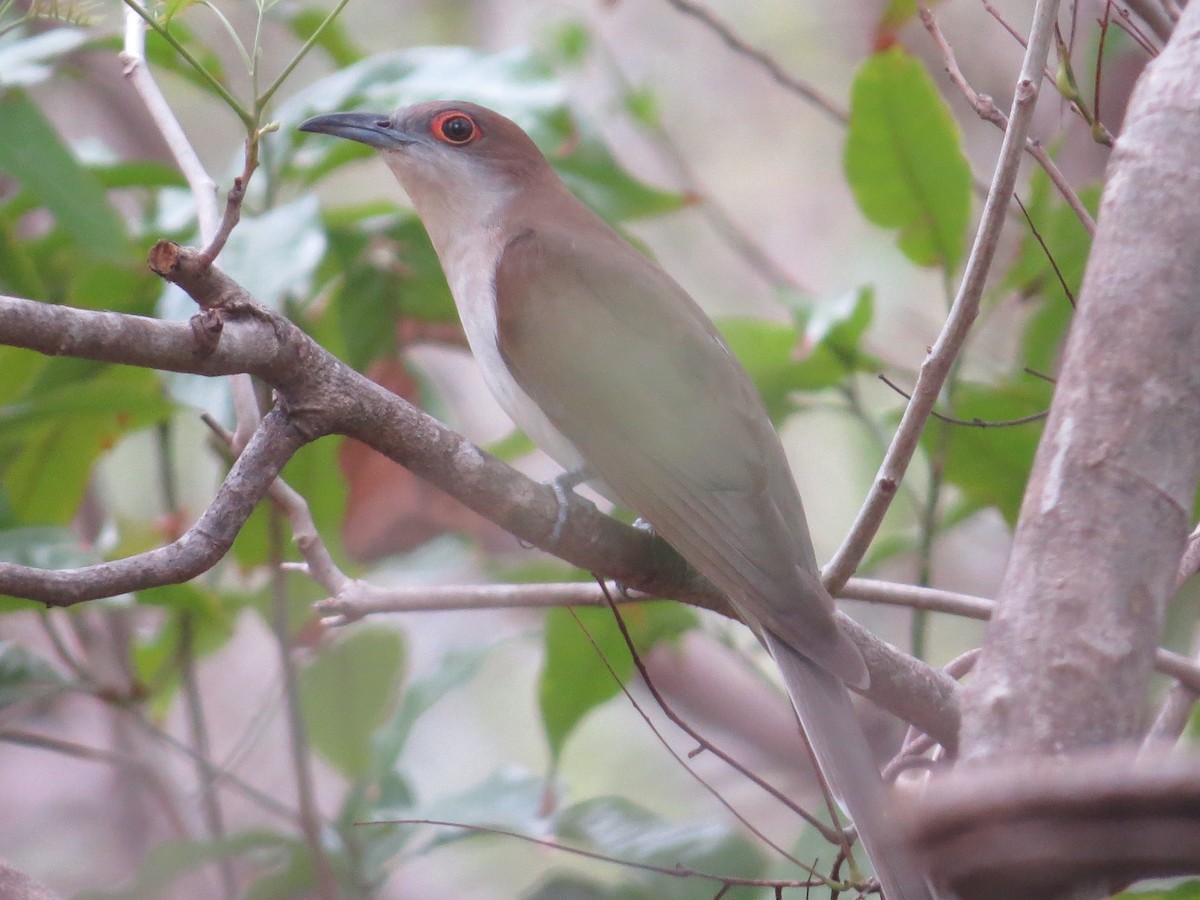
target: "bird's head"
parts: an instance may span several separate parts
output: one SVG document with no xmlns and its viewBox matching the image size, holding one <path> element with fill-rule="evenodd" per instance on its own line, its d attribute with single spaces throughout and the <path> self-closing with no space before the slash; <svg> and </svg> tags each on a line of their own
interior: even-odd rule
<svg viewBox="0 0 1200 900">
<path fill-rule="evenodd" d="M 551 173 L 549 164 L 530 138 L 517 124 L 493 110 L 465 101 L 435 101 L 401 108 L 389 115 L 360 112 L 341 112 L 312 117 L 299 126 L 301 131 L 321 133 L 359 142 L 378 149 L 429 226 L 441 220 L 452 226 L 455 219 L 475 214 L 487 217 L 525 187 L 536 183 Z"/>
</svg>

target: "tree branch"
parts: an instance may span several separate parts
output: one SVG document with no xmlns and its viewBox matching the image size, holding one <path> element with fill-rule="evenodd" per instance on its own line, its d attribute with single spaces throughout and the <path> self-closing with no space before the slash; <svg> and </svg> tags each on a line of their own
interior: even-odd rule
<svg viewBox="0 0 1200 900">
<path fill-rule="evenodd" d="M 1189 529 L 1200 463 L 1200 325 L 1195 306 L 1200 256 L 1179 250 L 1179 236 L 1200 234 L 1200 174 L 1195 151 L 1200 141 L 1200 4 L 1190 4 L 1164 52 L 1148 66 L 1130 101 L 1124 130 L 1110 162 L 1097 232 L 1048 421 L 1029 480 L 998 605 L 977 668 L 965 689 L 964 752 L 967 758 L 1047 755 L 1141 737 L 1143 707 L 1168 599 L 1172 596 Z"/>
<path fill-rule="evenodd" d="M 992 183 L 959 289 L 943 328 L 922 365 L 910 401 L 880 467 L 873 486 L 849 533 L 822 575 L 828 588 L 836 594 L 860 563 L 875 536 L 918 445 L 921 433 L 976 316 L 1014 187 L 1037 97 L 1041 71 L 1045 64 L 1058 5 L 1057 0 L 1037 0 L 1031 32 Z"/>
</svg>

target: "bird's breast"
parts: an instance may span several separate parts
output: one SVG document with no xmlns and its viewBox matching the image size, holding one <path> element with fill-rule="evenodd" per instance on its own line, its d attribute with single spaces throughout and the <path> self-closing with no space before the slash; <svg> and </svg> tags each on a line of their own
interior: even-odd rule
<svg viewBox="0 0 1200 900">
<path fill-rule="evenodd" d="M 471 349 L 486 385 L 501 407 L 529 438 L 568 472 L 582 468 L 583 458 L 573 445 L 555 427 L 537 405 L 516 382 L 503 359 L 498 346 L 494 273 L 503 244 L 498 233 L 488 232 L 486 239 L 454 242 L 438 251 Z"/>
</svg>

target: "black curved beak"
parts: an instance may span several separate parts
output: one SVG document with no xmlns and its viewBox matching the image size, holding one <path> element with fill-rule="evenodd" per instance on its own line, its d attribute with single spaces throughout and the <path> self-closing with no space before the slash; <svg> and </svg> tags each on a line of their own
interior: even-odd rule
<svg viewBox="0 0 1200 900">
<path fill-rule="evenodd" d="M 377 149 L 396 149 L 413 143 L 413 139 L 396 128 L 388 115 L 372 113 L 339 112 L 309 118 L 299 126 L 299 131 L 325 134 L 365 144 Z"/>
</svg>

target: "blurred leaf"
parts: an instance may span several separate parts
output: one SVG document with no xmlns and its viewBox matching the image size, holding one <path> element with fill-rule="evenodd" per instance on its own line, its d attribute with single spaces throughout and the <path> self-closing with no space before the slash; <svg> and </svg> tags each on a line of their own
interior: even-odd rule
<svg viewBox="0 0 1200 900">
<path fill-rule="evenodd" d="M 322 650 L 301 672 L 298 679 L 302 706 L 314 749 L 349 780 L 362 776 L 370 762 L 372 733 L 383 721 L 391 708 L 400 686 L 405 654 L 402 640 L 398 632 L 377 628 L 359 628 Z"/>
<path fill-rule="evenodd" d="M 577 67 L 582 65 L 592 46 L 592 35 L 587 23 L 581 20 L 571 20 L 553 29 L 548 40 L 549 48 L 547 54 L 552 64 L 570 67 Z"/>
<path fill-rule="evenodd" d="M 565 86 L 546 62 L 524 48 L 487 54 L 461 47 L 425 47 L 373 56 L 313 84 L 279 108 L 278 117 L 290 162 L 311 179 L 325 175 L 332 167 L 368 155 L 362 147 L 346 147 L 349 142 L 322 138 L 299 137 L 295 127 L 311 115 L 339 110 L 366 109 L 384 112 L 419 102 L 450 97 L 481 103 L 510 117 L 530 134 L 573 190 L 610 222 L 673 211 L 685 205 L 682 196 L 649 187 L 626 173 L 613 158 L 597 135 L 574 120 L 567 109 Z"/>
<path fill-rule="evenodd" d="M 51 569 L 82 567 L 99 561 L 99 556 L 94 549 L 86 545 L 74 531 L 68 527 L 34 526 L 0 530 L 0 561 L 33 567 Z"/>
<path fill-rule="evenodd" d="M 373 361 L 394 355 L 397 321 L 404 316 L 426 321 L 457 321 L 457 313 L 437 257 L 420 222 L 411 212 L 383 217 L 371 216 L 328 229 L 329 252 L 318 276 L 333 279 L 334 286 L 328 302 L 329 316 L 339 327 L 340 344 L 339 355 L 359 371 L 365 370 Z"/>
<path fill-rule="evenodd" d="M 325 253 L 327 244 L 316 197 L 309 193 L 289 203 L 277 206 L 258 216 L 244 216 L 231 234 L 220 258 L 222 268 L 260 302 L 279 310 L 286 298 L 311 294 L 313 275 Z"/>
<path fill-rule="evenodd" d="M 877 33 L 883 35 L 890 35 L 916 16 L 917 12 L 917 0 L 888 0 L 881 14 L 877 27 Z"/>
<path fill-rule="evenodd" d="M 185 80 L 206 94 L 213 94 L 212 87 L 204 77 L 155 31 L 151 30 L 147 33 L 146 46 L 147 60 L 155 70 L 169 71 Z M 196 61 L 214 78 L 225 86 L 229 87 L 220 56 L 194 34 L 191 28 L 182 20 L 176 19 L 170 22 L 170 34 L 185 47 Z"/>
<path fill-rule="evenodd" d="M 236 607 L 226 604 L 218 594 L 192 582 L 178 585 L 170 585 L 139 592 L 138 601 L 143 605 L 164 607 L 170 612 L 155 632 L 140 633 L 132 653 L 133 666 L 139 683 L 150 689 L 150 704 L 152 715 L 166 716 L 179 684 L 181 642 L 183 630 L 182 616 L 189 616 L 192 639 L 191 655 L 196 660 L 225 646 L 233 635 Z"/>
<path fill-rule="evenodd" d="M 968 499 L 982 506 L 995 506 L 1011 526 L 1015 524 L 1043 426 L 1042 420 L 1030 424 L 996 427 L 951 426 L 954 432 L 944 472 L 947 481 L 957 486 Z M 1046 410 L 1050 403 L 1051 386 L 1043 381 L 1026 377 L 1019 381 L 986 386 L 961 381 L 955 390 L 955 417 L 967 421 L 975 419 L 992 422 L 1016 419 Z M 928 450 L 936 437 L 935 429 L 928 429 L 921 440 Z"/>
<path fill-rule="evenodd" d="M 0 710 L 16 702 L 29 702 L 49 694 L 57 693 L 69 686 L 70 682 L 60 674 L 56 668 L 25 646 L 9 641 L 0 641 Z"/>
<path fill-rule="evenodd" d="M 498 828 L 504 828 L 527 834 L 534 834 L 543 830 L 544 820 L 541 810 L 546 783 L 544 779 L 510 767 L 496 770 L 482 782 L 459 793 L 440 798 L 418 809 L 412 817 Z M 431 846 L 440 846 L 468 839 L 478 839 L 482 835 L 469 829 L 446 828 L 436 830 Z"/>
<path fill-rule="evenodd" d="M 896 47 L 868 58 L 859 69 L 852 88 L 850 124 L 845 148 L 845 171 L 855 198 L 865 217 L 881 227 L 898 229 L 899 248 L 918 265 L 939 265 L 949 272 L 955 271 L 963 254 L 970 212 L 972 181 L 969 165 L 961 149 L 959 129 L 922 63 Z"/>
<path fill-rule="evenodd" d="M 27 34 L 16 30 L 0 36 L 0 87 L 26 87 L 42 82 L 54 73 L 54 64 L 63 56 L 81 46 L 87 39 L 87 32 L 80 28 L 56 27 L 34 34 Z"/>
<path fill-rule="evenodd" d="M 633 661 L 608 608 L 551 609 L 546 616 L 545 636 L 545 656 L 539 682 L 539 705 L 552 759 L 557 762 L 568 736 L 587 713 L 616 695 L 633 670 Z M 695 625 L 695 615 L 683 605 L 666 602 L 633 605 L 622 608 L 622 615 L 640 653 L 645 653 L 660 641 L 672 639 Z"/>
<path fill-rule="evenodd" d="M 1115 896 L 1114 900 L 1131 900 L 1136 897 L 1140 900 L 1200 900 L 1200 881 L 1194 880 L 1189 880 L 1163 890 L 1143 891 L 1131 891 L 1123 892 Z"/>
<path fill-rule="evenodd" d="M 335 19 L 322 30 L 315 45 L 326 52 L 334 66 L 339 69 L 345 68 L 361 60 L 364 54 L 360 48 L 356 46 L 342 21 Z M 288 19 L 288 23 L 295 35 L 302 41 L 306 41 L 315 33 L 328 14 L 328 10 L 317 7 L 307 7 L 296 12 Z"/>
<path fill-rule="evenodd" d="M 747 370 L 763 398 L 772 419 L 778 422 L 793 410 L 791 394 L 796 391 L 820 390 L 841 384 L 852 372 L 877 369 L 879 361 L 861 351 L 860 342 L 873 317 L 873 291 L 866 288 L 819 303 L 789 299 L 797 324 L 793 325 L 752 318 L 721 319 L 718 325 L 731 348 Z"/>
<path fill-rule="evenodd" d="M 510 462 L 535 451 L 537 448 L 533 441 L 519 429 L 514 429 L 509 434 L 497 441 L 490 443 L 484 448 L 490 453 L 503 461 Z"/>
<path fill-rule="evenodd" d="M 299 840 L 280 833 L 263 830 L 247 830 L 231 834 L 220 840 L 163 840 L 149 848 L 141 860 L 134 882 L 125 889 L 112 891 L 93 889 L 74 894 L 73 900 L 145 900 L 150 897 L 163 896 L 163 890 L 182 876 L 216 860 L 251 854 L 258 868 L 278 867 L 286 862 Z"/>
<path fill-rule="evenodd" d="M 0 142 L 0 171 L 14 178 L 53 215 L 57 226 L 70 236 L 80 251 L 95 257 L 118 256 L 126 252 L 125 225 L 111 204 L 98 178 L 77 161 L 42 114 L 22 91 L 13 90 L 0 94 L 0 121 L 4 121 L 4 140 Z"/>
<path fill-rule="evenodd" d="M 177 168 L 152 160 L 134 160 L 97 165 L 90 167 L 102 185 L 108 189 L 131 188 L 145 188 L 186 187 L 186 180 Z"/>
<path fill-rule="evenodd" d="M 594 881 L 585 880 L 582 876 L 559 874 L 552 875 L 531 891 L 523 895 L 523 900 L 654 900 L 658 896 L 656 892 L 639 890 L 626 885 L 609 885 Z M 733 899 L 731 894 L 727 893 L 723 896 Z M 707 893 L 711 895 L 713 890 L 707 888 Z"/>
<path fill-rule="evenodd" d="M 622 97 L 623 105 L 625 109 L 636 122 L 645 127 L 656 127 L 661 121 L 661 112 L 657 94 L 651 87 L 641 87 L 626 91 Z"/>
<path fill-rule="evenodd" d="M 476 646 L 448 652 L 440 660 L 437 668 L 429 674 L 411 681 L 403 692 L 400 703 L 392 719 L 373 735 L 372 742 L 376 752 L 375 765 L 380 777 L 395 767 L 413 727 L 422 716 L 447 694 L 466 685 L 477 675 L 490 648 Z"/>
<path fill-rule="evenodd" d="M 679 866 L 736 878 L 762 878 L 766 871 L 766 861 L 761 852 L 750 840 L 725 823 L 711 820 L 700 824 L 693 822 L 675 824 L 662 819 L 624 798 L 601 797 L 582 802 L 561 811 L 555 818 L 555 836 L 563 842 L 619 859 L 668 868 Z M 630 881 L 654 888 L 656 900 L 693 900 L 712 896 L 712 885 L 637 871 L 629 876 Z"/>
<path fill-rule="evenodd" d="M 152 371 L 129 368 L 107 368 L 94 378 L 33 391 L 25 398 L 0 407 L 0 464 L 12 507 L 25 522 L 65 522 L 77 509 L 95 458 L 122 434 L 161 420 L 170 414 L 172 408 L 162 395 Z"/>
</svg>

